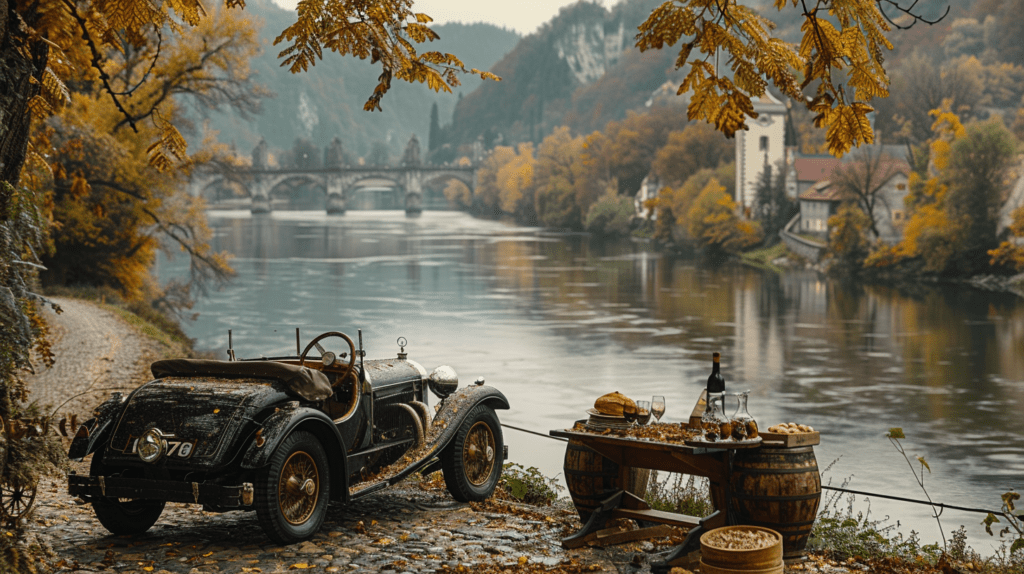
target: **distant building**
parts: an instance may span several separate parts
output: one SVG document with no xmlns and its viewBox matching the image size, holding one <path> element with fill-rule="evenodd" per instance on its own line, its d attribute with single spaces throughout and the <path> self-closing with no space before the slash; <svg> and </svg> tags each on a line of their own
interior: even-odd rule
<svg viewBox="0 0 1024 574">
<path fill-rule="evenodd" d="M 902 240 L 906 216 L 904 200 L 909 192 L 908 183 L 909 166 L 899 161 L 884 162 L 879 169 L 890 175 L 879 184 L 875 193 L 874 220 L 881 240 L 889 244 L 894 244 Z M 799 197 L 800 218 L 798 232 L 802 234 L 814 235 L 824 239 L 828 234 L 828 219 L 837 212 L 839 205 L 849 198 L 844 195 L 838 185 L 829 180 L 822 180 L 803 192 Z"/>
<path fill-rule="evenodd" d="M 650 172 L 643 180 L 639 190 L 634 197 L 634 203 L 636 215 L 641 218 L 645 219 L 649 219 L 653 221 L 657 219 L 657 211 L 647 207 L 647 201 L 653 199 L 657 198 L 660 189 L 664 187 L 659 178 L 654 172 Z"/>
<path fill-rule="evenodd" d="M 818 183 L 825 180 L 831 179 L 833 170 L 842 163 L 840 159 L 830 155 L 815 155 L 815 156 L 796 154 L 792 161 L 792 167 L 787 174 L 787 189 L 793 198 L 799 197 Z"/>
<path fill-rule="evenodd" d="M 828 229 L 827 219 L 835 214 L 842 201 L 840 190 L 828 180 L 822 180 L 799 195 L 800 207 L 800 218 L 799 233 L 827 237 Z"/>
<path fill-rule="evenodd" d="M 754 202 L 759 181 L 766 166 L 773 166 L 785 160 L 787 107 L 768 92 L 753 103 L 754 111 L 758 113 L 758 118 L 747 122 L 749 129 L 736 131 L 736 182 L 735 201 L 745 213 L 749 212 Z"/>
</svg>

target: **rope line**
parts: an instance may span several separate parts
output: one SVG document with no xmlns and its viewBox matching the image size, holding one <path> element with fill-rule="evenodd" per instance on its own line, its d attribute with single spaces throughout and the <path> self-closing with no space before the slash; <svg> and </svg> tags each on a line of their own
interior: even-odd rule
<svg viewBox="0 0 1024 574">
<path fill-rule="evenodd" d="M 825 486 L 821 488 L 845 493 L 870 496 L 937 507 L 964 511 L 997 515 L 1004 515 L 1003 511 L 996 511 L 981 509 L 971 508 L 935 502 L 935 503 L 926 501 L 876 493 L 846 489 L 837 487 Z"/>
<path fill-rule="evenodd" d="M 554 437 L 549 435 L 510 425 L 501 422 L 501 426 L 515 430 L 539 436 L 562 442 L 569 442 L 565 439 Z"/>
<path fill-rule="evenodd" d="M 971 512 L 997 515 L 998 516 L 1005 516 L 1004 511 L 996 511 L 966 507 L 941 503 L 934 503 L 926 501 L 890 495 L 848 489 L 823 485 L 822 489 L 858 495 L 862 495 L 894 500 L 942 508 Z M 501 426 L 522 432 L 562 442 L 568 442 L 566 439 L 555 437 L 538 432 L 503 423 L 502 422 Z"/>
</svg>

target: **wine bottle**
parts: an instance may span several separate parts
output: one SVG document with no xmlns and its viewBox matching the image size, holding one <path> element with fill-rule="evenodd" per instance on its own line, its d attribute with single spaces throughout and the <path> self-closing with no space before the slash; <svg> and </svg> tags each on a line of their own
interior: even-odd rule
<svg viewBox="0 0 1024 574">
<path fill-rule="evenodd" d="M 725 382 L 720 372 L 720 353 L 716 352 L 713 355 L 713 364 L 712 371 L 707 381 L 707 385 L 708 401 L 712 397 L 712 393 L 724 393 L 725 389 Z"/>
</svg>

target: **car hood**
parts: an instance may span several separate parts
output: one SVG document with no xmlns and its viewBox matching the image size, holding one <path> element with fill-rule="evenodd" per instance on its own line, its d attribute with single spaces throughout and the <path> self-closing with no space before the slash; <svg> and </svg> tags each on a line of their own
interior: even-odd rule
<svg viewBox="0 0 1024 574">
<path fill-rule="evenodd" d="M 204 377 L 170 377 L 154 381 L 136 390 L 129 399 L 114 429 L 104 461 L 113 463 L 119 460 L 139 462 L 134 452 L 135 442 L 143 433 L 152 428 L 158 428 L 169 443 L 173 441 L 190 444 L 186 452 L 178 451 L 166 457 L 163 463 L 171 467 L 212 467 L 222 460 L 232 444 L 261 410 L 268 405 L 285 401 L 290 398 L 280 383 L 263 379 L 223 379 Z"/>
</svg>

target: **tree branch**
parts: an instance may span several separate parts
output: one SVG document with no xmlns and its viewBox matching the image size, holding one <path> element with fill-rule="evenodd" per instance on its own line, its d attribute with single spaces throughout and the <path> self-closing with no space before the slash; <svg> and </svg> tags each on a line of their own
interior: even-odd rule
<svg viewBox="0 0 1024 574">
<path fill-rule="evenodd" d="M 103 68 L 102 63 L 104 58 L 99 51 L 87 27 L 87 23 L 84 17 L 79 14 L 76 6 L 72 0 L 63 0 L 72 15 L 78 23 L 82 31 L 82 39 L 85 40 L 90 50 L 92 57 L 90 65 L 98 71 L 99 77 L 118 110 L 123 114 L 134 132 L 138 133 L 138 129 L 134 121 L 131 116 L 119 100 L 110 83 L 110 77 Z"/>
</svg>

